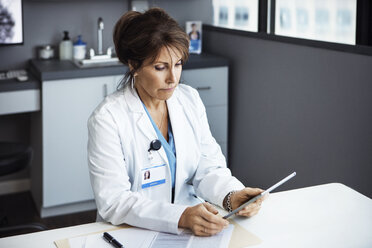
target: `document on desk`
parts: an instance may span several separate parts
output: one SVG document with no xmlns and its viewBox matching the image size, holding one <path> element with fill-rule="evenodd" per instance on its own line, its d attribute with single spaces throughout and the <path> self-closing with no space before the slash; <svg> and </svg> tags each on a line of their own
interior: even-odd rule
<svg viewBox="0 0 372 248">
<path fill-rule="evenodd" d="M 234 225 L 230 224 L 229 226 L 218 234 L 210 237 L 201 237 L 195 236 L 188 230 L 184 230 L 180 235 L 158 232 L 137 228 L 128 228 L 108 232 L 126 248 L 166 248 L 164 247 L 181 248 L 228 248 L 233 231 Z M 85 236 L 82 236 L 69 239 L 70 248 L 76 248 L 111 247 L 102 237 L 102 233 Z"/>
<path fill-rule="evenodd" d="M 111 235 L 122 244 L 123 244 L 125 248 L 148 248 L 151 244 L 155 238 L 158 232 L 137 228 L 123 228 L 125 229 L 120 229 L 112 231 L 109 231 L 110 235 Z M 90 234 L 92 235 L 75 237 L 69 239 L 70 248 L 90 248 L 103 247 L 112 248 L 111 244 L 103 239 L 103 233 Z"/>
<path fill-rule="evenodd" d="M 182 231 L 184 232 L 179 235 L 164 233 L 159 233 L 150 247 L 153 248 L 162 248 L 166 247 L 179 248 L 228 248 L 228 247 L 234 227 L 231 223 L 228 227 L 219 233 L 213 236 L 207 237 L 203 237 L 195 236 L 188 230 Z"/>
</svg>

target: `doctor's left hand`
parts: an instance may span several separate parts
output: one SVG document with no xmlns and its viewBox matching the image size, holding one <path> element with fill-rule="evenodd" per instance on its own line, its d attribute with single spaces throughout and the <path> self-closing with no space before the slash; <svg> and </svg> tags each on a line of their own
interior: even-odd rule
<svg viewBox="0 0 372 248">
<path fill-rule="evenodd" d="M 194 234 L 198 236 L 210 236 L 218 233 L 228 226 L 229 222 L 221 217 L 218 212 L 211 204 L 207 203 L 203 203 L 195 206 L 186 208 L 180 218 L 178 226 L 181 228 L 186 228 L 191 229 Z"/>
<path fill-rule="evenodd" d="M 251 188 L 247 187 L 243 189 L 232 194 L 231 199 L 231 206 L 233 210 L 237 208 L 250 199 L 264 191 L 264 190 L 257 188 Z M 249 217 L 256 215 L 259 211 L 261 207 L 262 202 L 266 199 L 268 195 L 267 195 L 263 197 L 245 207 L 237 213 L 237 215 Z"/>
</svg>

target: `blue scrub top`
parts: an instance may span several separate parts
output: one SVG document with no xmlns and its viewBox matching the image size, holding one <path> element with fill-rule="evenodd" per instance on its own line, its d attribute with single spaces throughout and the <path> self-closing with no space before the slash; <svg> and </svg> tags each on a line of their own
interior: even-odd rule
<svg viewBox="0 0 372 248">
<path fill-rule="evenodd" d="M 142 103 L 147 114 L 151 122 L 162 145 L 162 146 L 165 150 L 167 156 L 171 174 L 172 184 L 172 188 L 176 187 L 175 186 L 176 163 L 176 153 L 174 139 L 171 124 L 169 118 L 168 119 L 168 135 L 169 139 L 168 143 L 158 128 L 156 124 L 153 120 L 146 107 L 142 101 Z"/>
</svg>

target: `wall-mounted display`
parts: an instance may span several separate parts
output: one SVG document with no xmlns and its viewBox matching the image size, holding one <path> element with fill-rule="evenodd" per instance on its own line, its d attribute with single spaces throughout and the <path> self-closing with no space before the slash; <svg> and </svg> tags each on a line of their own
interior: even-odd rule
<svg viewBox="0 0 372 248">
<path fill-rule="evenodd" d="M 213 0 L 213 8 L 214 12 L 213 25 L 218 26 L 234 29 L 236 29 L 254 32 L 258 32 L 258 20 L 259 0 Z"/>
<path fill-rule="evenodd" d="M 23 21 L 22 4 L 22 0 L 0 0 L 0 45 L 23 44 Z"/>
<path fill-rule="evenodd" d="M 278 35 L 324 41 L 348 44 L 356 44 L 356 0 L 309 0 L 305 1 L 301 0 L 275 0 L 275 34 Z"/>
</svg>

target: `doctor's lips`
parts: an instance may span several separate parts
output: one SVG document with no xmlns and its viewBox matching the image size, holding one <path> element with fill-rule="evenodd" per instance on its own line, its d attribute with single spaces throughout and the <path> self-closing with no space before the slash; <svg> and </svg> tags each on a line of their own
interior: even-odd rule
<svg viewBox="0 0 372 248">
<path fill-rule="evenodd" d="M 175 89 L 175 88 L 176 87 L 173 87 L 169 88 L 164 88 L 160 90 L 171 91 Z"/>
</svg>

